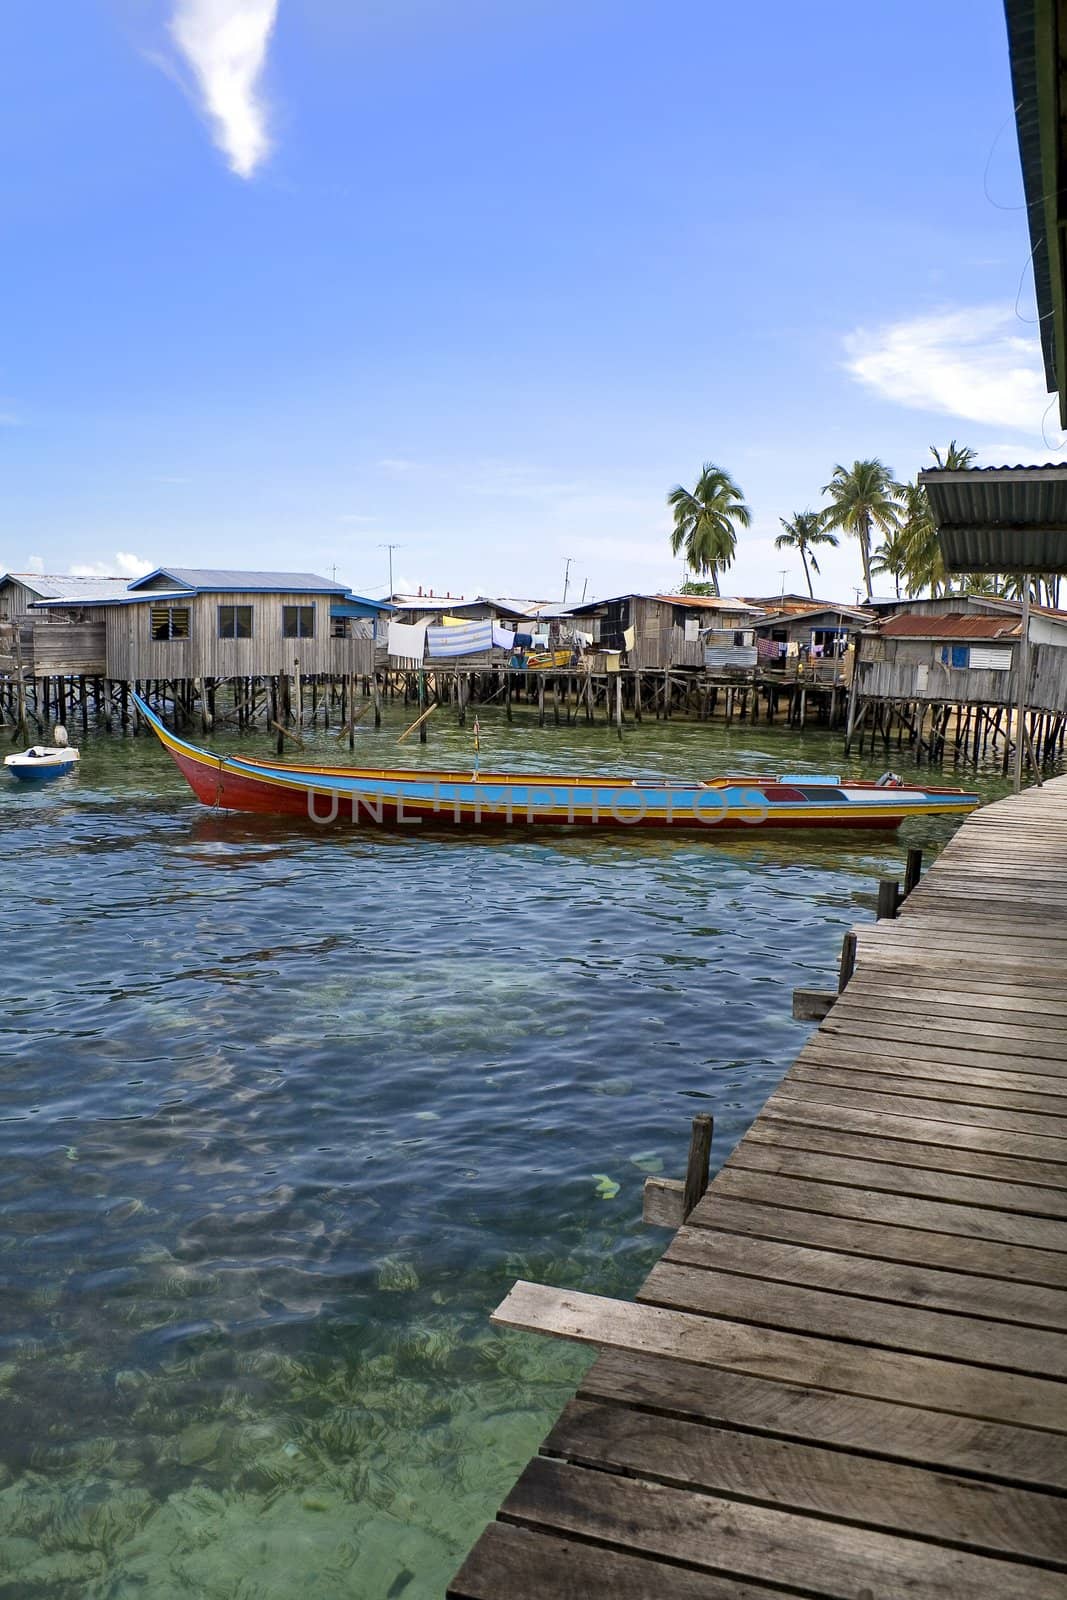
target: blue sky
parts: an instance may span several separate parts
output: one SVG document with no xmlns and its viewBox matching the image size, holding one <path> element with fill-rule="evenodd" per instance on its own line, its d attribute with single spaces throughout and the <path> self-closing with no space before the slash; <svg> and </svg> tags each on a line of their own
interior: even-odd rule
<svg viewBox="0 0 1067 1600">
<path fill-rule="evenodd" d="M 723 590 L 762 594 L 803 585 L 799 566 L 773 548 L 779 518 L 816 504 L 836 461 L 877 454 L 907 477 L 953 435 L 981 449 L 983 462 L 1051 459 L 1062 442 L 1041 374 L 1000 0 L 818 0 L 743 7 L 699 0 L 72 0 L 61 8 L 7 7 L 0 25 L 0 108 L 6 193 L 0 211 L 0 569 L 126 571 L 169 563 L 313 568 L 383 593 L 391 541 L 397 580 L 444 590 L 558 597 L 568 555 L 573 596 L 675 584 L 665 493 L 713 459 L 737 477 L 755 515 Z M 854 541 L 824 559 L 821 591 L 846 600 L 861 577 Z"/>
</svg>

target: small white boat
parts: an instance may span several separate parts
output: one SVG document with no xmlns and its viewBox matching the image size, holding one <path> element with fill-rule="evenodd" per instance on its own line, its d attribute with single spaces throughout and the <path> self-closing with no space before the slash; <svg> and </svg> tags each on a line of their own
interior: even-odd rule
<svg viewBox="0 0 1067 1600">
<path fill-rule="evenodd" d="M 59 746 L 51 747 L 36 745 L 23 752 L 7 756 L 3 764 L 14 778 L 27 782 L 40 782 L 49 781 L 71 771 L 79 760 L 79 751 L 75 748 Z"/>
</svg>

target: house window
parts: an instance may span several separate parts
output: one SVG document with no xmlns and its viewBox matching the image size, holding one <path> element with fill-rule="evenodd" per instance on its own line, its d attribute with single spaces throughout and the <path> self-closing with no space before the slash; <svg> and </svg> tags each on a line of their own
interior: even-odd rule
<svg viewBox="0 0 1067 1600">
<path fill-rule="evenodd" d="M 186 640 L 189 636 L 190 609 L 186 607 L 152 606 L 150 610 L 150 632 L 153 641 Z"/>
<path fill-rule="evenodd" d="M 349 622 L 349 618 L 342 616 L 331 617 L 331 638 L 344 639 L 350 637 Z"/>
<path fill-rule="evenodd" d="M 941 648 L 941 661 L 951 669 L 960 670 L 967 670 L 970 664 L 970 647 L 965 645 L 956 645 L 950 646 L 946 645 Z"/>
<path fill-rule="evenodd" d="M 282 606 L 283 638 L 314 638 L 315 607 L 311 606 Z"/>
<path fill-rule="evenodd" d="M 231 639 L 252 638 L 252 606 L 220 605 L 218 609 L 218 632 L 220 638 Z"/>
</svg>

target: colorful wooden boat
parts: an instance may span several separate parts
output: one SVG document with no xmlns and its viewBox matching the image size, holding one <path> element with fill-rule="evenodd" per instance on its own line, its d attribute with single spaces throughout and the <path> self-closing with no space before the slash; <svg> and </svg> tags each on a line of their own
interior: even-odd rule
<svg viewBox="0 0 1067 1600">
<path fill-rule="evenodd" d="M 526 657 L 525 666 L 528 671 L 549 671 L 570 666 L 574 660 L 571 648 L 557 648 L 559 649 L 541 651 L 530 654 Z"/>
<path fill-rule="evenodd" d="M 54 780 L 73 770 L 79 759 L 79 750 L 65 746 L 61 747 L 34 746 L 23 752 L 5 757 L 4 766 L 11 776 L 20 781 L 38 783 Z"/>
<path fill-rule="evenodd" d="M 315 823 L 486 826 L 562 825 L 603 828 L 633 827 L 682 830 L 753 827 L 896 828 L 906 817 L 943 814 L 962 816 L 979 806 L 979 796 L 953 788 L 919 788 L 886 778 L 878 782 L 843 782 L 834 777 L 732 775 L 701 782 L 649 779 L 293 765 L 219 755 L 186 742 L 170 732 L 142 698 L 132 696 L 140 714 L 150 724 L 201 802 L 217 808 L 305 818 Z"/>
</svg>

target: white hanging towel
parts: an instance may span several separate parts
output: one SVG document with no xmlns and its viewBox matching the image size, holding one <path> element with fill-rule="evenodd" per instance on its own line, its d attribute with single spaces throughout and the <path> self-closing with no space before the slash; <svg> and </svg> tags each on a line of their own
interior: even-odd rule
<svg viewBox="0 0 1067 1600">
<path fill-rule="evenodd" d="M 412 625 L 390 620 L 388 628 L 388 654 L 392 657 L 422 661 L 425 653 L 427 626 L 426 620 Z"/>
<path fill-rule="evenodd" d="M 494 622 L 492 630 L 492 643 L 494 647 L 509 651 L 513 649 L 516 635 L 514 631 L 510 631 L 499 624 Z"/>
</svg>

